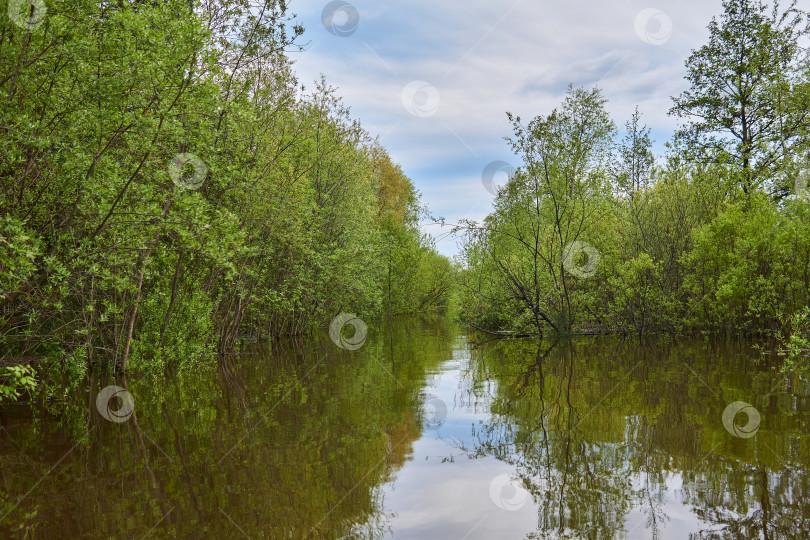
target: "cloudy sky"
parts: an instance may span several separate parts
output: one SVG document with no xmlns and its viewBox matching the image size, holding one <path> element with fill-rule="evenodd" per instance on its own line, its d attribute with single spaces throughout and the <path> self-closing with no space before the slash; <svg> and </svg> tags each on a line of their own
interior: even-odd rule
<svg viewBox="0 0 810 540">
<path fill-rule="evenodd" d="M 413 181 L 434 215 L 445 217 L 450 224 L 464 218 L 480 220 L 490 211 L 493 197 L 482 178 L 488 165 L 499 160 L 502 171 L 493 177 L 496 184 L 504 179 L 509 165 L 520 166 L 503 139 L 510 134 L 506 110 L 526 119 L 549 112 L 561 102 L 568 85 L 602 88 L 609 101 L 608 108 L 618 126 L 623 126 L 637 104 L 654 136 L 659 155 L 677 125 L 667 114 L 672 97 L 686 88 L 684 62 L 690 51 L 706 42 L 708 21 L 721 12 L 721 0 L 475 0 L 292 0 L 289 7 L 306 29 L 302 42 L 306 51 L 292 54 L 301 82 L 311 82 L 324 75 L 371 134 L 376 136 Z M 440 251 L 450 256 L 457 253 L 456 241 L 434 226 L 425 226 L 437 238 Z"/>
</svg>

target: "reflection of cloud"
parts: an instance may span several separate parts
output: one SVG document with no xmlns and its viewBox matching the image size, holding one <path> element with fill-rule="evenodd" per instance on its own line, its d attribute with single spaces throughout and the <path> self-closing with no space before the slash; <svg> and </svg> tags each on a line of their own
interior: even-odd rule
<svg viewBox="0 0 810 540">
<path fill-rule="evenodd" d="M 477 524 L 473 533 L 467 538 L 523 538 L 528 533 L 536 529 L 537 519 L 537 507 L 530 498 L 518 511 L 507 512 L 494 505 L 490 497 L 489 489 L 493 476 L 504 473 L 509 474 L 512 470 L 510 466 L 492 458 L 471 461 L 456 450 L 454 463 L 443 463 L 432 456 L 447 455 L 452 451 L 444 441 L 422 439 L 414 445 L 415 458 L 406 464 L 397 474 L 396 489 L 392 490 L 387 486 L 385 496 L 386 511 L 395 510 L 397 516 L 389 523 L 397 538 L 463 538 Z M 425 455 L 431 456 L 427 461 Z M 509 515 L 505 520 L 503 514 Z"/>
</svg>

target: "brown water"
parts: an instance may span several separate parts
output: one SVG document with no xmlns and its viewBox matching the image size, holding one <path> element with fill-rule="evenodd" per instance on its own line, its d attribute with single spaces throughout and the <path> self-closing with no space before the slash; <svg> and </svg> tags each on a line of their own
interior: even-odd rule
<svg viewBox="0 0 810 540">
<path fill-rule="evenodd" d="M 44 406 L 17 405 L 0 408 L 0 538 L 395 538 L 399 539 L 594 538 L 810 538 L 810 437 L 810 377 L 776 375 L 751 341 L 714 340 L 639 340 L 601 337 L 556 344 L 527 340 L 472 345 L 483 336 L 466 335 L 442 318 L 409 319 L 370 328 L 368 341 L 357 351 L 340 350 L 325 334 L 322 339 L 259 346 L 209 369 L 152 378 L 94 380 Z M 124 401 L 113 398 L 99 410 L 96 400 L 101 389 L 115 383 L 133 395 L 133 414 L 113 415 Z M 728 406 L 738 400 L 751 406 L 736 415 Z"/>
</svg>

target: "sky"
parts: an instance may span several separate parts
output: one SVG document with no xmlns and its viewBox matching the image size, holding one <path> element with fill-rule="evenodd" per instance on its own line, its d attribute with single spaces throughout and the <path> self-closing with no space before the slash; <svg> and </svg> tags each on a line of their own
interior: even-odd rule
<svg viewBox="0 0 810 540">
<path fill-rule="evenodd" d="M 449 225 L 464 219 L 481 220 L 491 211 L 495 188 L 520 161 L 511 151 L 505 138 L 512 134 L 506 111 L 526 120 L 549 113 L 562 102 L 569 84 L 588 88 L 599 86 L 608 100 L 607 109 L 620 129 L 637 106 L 651 130 L 656 153 L 661 156 L 678 123 L 667 115 L 672 98 L 687 88 L 685 62 L 691 51 L 706 43 L 710 19 L 721 14 L 721 0 L 448 0 L 290 0 L 289 8 L 306 30 L 300 41 L 305 51 L 291 53 L 300 82 L 311 85 L 323 75 L 370 134 L 376 137 L 412 180 L 433 215 L 445 218 Z M 449 257 L 458 254 L 458 239 L 448 235 L 449 230 L 426 222 L 422 228 L 436 237 L 438 250 Z"/>
</svg>

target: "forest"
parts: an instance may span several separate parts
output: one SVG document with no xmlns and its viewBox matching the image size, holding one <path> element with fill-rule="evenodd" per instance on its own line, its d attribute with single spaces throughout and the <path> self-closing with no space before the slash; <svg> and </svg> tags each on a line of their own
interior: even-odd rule
<svg viewBox="0 0 810 540">
<path fill-rule="evenodd" d="M 752 0 L 724 0 L 722 15 L 710 21 L 708 42 L 691 52 L 686 62 L 688 90 L 673 98 L 669 114 L 680 123 L 662 160 L 654 157 L 652 136 L 638 108 L 620 131 L 607 111 L 607 101 L 600 88 L 570 88 L 562 103 L 551 112 L 528 120 L 509 114 L 513 135 L 507 139 L 522 164 L 498 192 L 493 211 L 482 223 L 463 222 L 455 230 L 463 236 L 463 260 L 458 289 L 461 318 L 477 328 L 504 334 L 574 334 L 612 332 L 630 334 L 707 332 L 757 334 L 783 339 L 795 354 L 810 349 L 810 161 L 810 62 L 808 58 L 808 13 L 792 5 L 771 7 Z"/>
<path fill-rule="evenodd" d="M 48 18 L 14 22 L 4 11 L 0 39 L 0 349 L 8 387 L 31 382 L 31 367 L 77 382 L 94 366 L 119 371 L 142 371 L 207 362 L 215 353 L 230 353 L 247 340 L 305 333 L 325 326 L 341 311 L 369 318 L 428 310 L 444 305 L 451 281 L 449 261 L 418 228 L 427 211 L 412 183 L 377 140 L 362 128 L 325 80 L 308 87 L 297 80 L 289 55 L 303 29 L 291 20 L 284 1 L 270 2 L 257 14 L 247 3 L 231 0 L 208 2 L 192 11 L 186 1 L 117 3 L 73 0 L 48 7 Z"/>
<path fill-rule="evenodd" d="M 695 48 L 694 13 L 709 12 L 703 0 L 685 0 L 680 13 L 596 0 L 573 3 L 361 0 L 312 2 L 304 13 L 333 50 L 312 62 L 319 67 L 350 50 L 330 74 L 308 81 L 300 57 L 316 47 L 288 0 L 9 0 L 0 15 L 0 538 L 21 538 L 457 538 L 791 539 L 810 537 L 810 60 L 810 11 L 796 1 L 716 0 L 716 16 L 699 19 L 707 39 Z M 542 46 L 594 31 L 581 62 L 524 101 L 525 72 L 507 82 L 492 75 L 526 51 L 571 58 Z M 639 77 L 614 94 L 576 66 L 599 64 L 602 50 L 628 43 L 641 64 L 599 82 Z M 493 160 L 480 178 L 459 172 L 486 143 L 478 130 L 494 133 L 517 167 Z M 437 115 L 440 90 L 398 69 L 410 63 L 444 72 L 443 104 L 468 124 Z M 429 205 L 472 200 L 476 189 L 487 201 L 477 220 L 441 216 Z M 402 139 L 374 133 L 392 101 L 402 118 Z M 381 101 L 357 113 L 349 99 L 356 81 Z M 687 54 L 663 46 L 674 23 L 681 25 Z M 374 65 L 335 83 L 340 68 L 374 57 Z M 662 92 L 675 69 L 685 74 L 680 93 Z M 489 112 L 468 81 L 484 76 Z M 656 24 L 656 44 L 639 36 L 639 21 Z M 502 163 L 512 172 L 499 185 L 485 176 Z M 424 102 L 403 98 L 412 89 L 430 89 Z M 559 34 L 540 36 L 539 12 Z M 430 229 L 457 241 L 456 255 L 444 252 L 445 240 Z M 443 51 L 432 39 L 437 27 L 449 37 Z M 666 99 L 668 116 L 644 108 Z M 487 113 L 498 116 L 502 130 L 491 129 Z"/>
<path fill-rule="evenodd" d="M 498 194 L 484 222 L 463 221 L 454 226 L 462 250 L 454 262 L 440 254 L 420 224 L 433 219 L 412 182 L 324 79 L 310 86 L 298 81 L 290 55 L 303 32 L 282 1 L 267 2 L 259 13 L 237 0 L 218 0 L 195 7 L 181 1 L 121 3 L 68 0 L 42 18 L 4 15 L 0 37 L 0 130 L 0 343 L 4 397 L 11 398 L 36 384 L 34 373 L 75 384 L 95 365 L 118 373 L 197 365 L 252 341 L 321 331 L 341 312 L 370 319 L 443 309 L 472 328 L 505 336 L 722 332 L 766 335 L 781 340 L 795 359 L 810 347 L 810 77 L 808 13 L 795 4 L 769 7 L 753 0 L 724 0 L 722 15 L 710 21 L 708 42 L 693 51 L 686 62 L 688 90 L 673 98 L 670 113 L 680 123 L 664 158 L 655 158 L 651 133 L 638 109 L 619 131 L 600 88 L 571 88 L 555 110 L 528 120 L 507 113 L 513 134 L 506 139 L 521 165 Z"/>
</svg>

